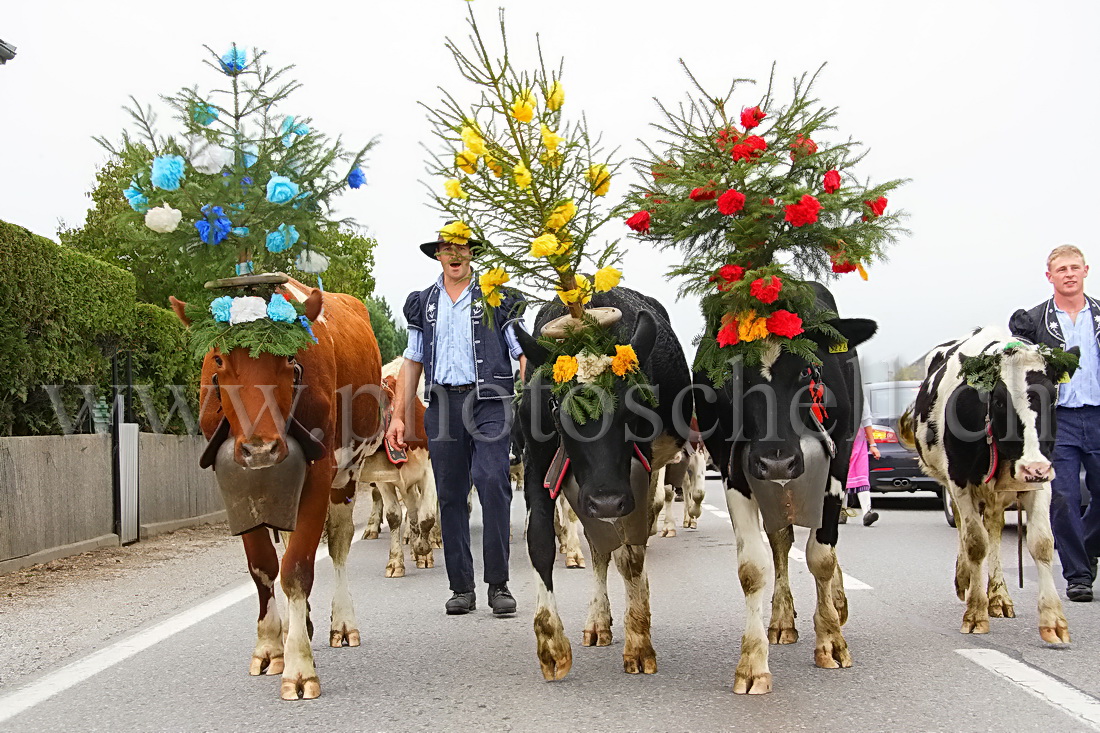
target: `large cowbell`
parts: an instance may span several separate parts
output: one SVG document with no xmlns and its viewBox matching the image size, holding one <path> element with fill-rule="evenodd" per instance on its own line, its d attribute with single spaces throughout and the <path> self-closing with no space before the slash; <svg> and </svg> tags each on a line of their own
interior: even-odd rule
<svg viewBox="0 0 1100 733">
<path fill-rule="evenodd" d="M 263 525 L 277 530 L 291 531 L 295 529 L 299 503 L 307 468 L 306 458 L 298 441 L 286 436 L 287 454 L 284 460 L 272 466 L 259 469 L 247 469 L 234 460 L 234 441 L 230 439 L 224 441 L 218 450 L 214 467 L 227 515 L 230 531 L 236 536 Z"/>
<path fill-rule="evenodd" d="M 630 482 L 635 501 L 635 508 L 628 516 L 611 519 L 601 519 L 584 516 L 579 509 L 579 486 L 571 469 L 561 489 L 580 520 L 586 536 L 592 547 L 603 553 L 609 554 L 622 545 L 646 545 L 650 536 L 649 505 L 649 497 L 650 474 L 639 460 L 631 459 Z"/>
<path fill-rule="evenodd" d="M 802 436 L 800 443 L 804 461 L 804 471 L 798 478 L 782 481 L 756 479 L 748 471 L 748 450 L 742 452 L 742 469 L 753 496 L 758 504 L 766 533 L 772 533 L 793 525 L 817 529 L 821 527 L 824 499 L 828 482 L 831 459 L 819 436 Z"/>
</svg>

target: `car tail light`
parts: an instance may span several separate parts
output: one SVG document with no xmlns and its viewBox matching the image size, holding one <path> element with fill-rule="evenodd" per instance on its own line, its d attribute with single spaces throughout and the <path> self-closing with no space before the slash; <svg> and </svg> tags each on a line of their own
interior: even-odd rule
<svg viewBox="0 0 1100 733">
<path fill-rule="evenodd" d="M 879 426 L 873 426 L 872 431 L 873 437 L 876 443 L 899 443 L 895 432 L 887 428 Z"/>
</svg>

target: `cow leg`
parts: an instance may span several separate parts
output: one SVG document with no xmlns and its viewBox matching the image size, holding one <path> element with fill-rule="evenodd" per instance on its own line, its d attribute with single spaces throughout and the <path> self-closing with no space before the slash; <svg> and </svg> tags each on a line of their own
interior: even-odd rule
<svg viewBox="0 0 1100 733">
<path fill-rule="evenodd" d="M 984 576 L 984 563 L 988 550 L 989 540 L 982 514 L 982 508 L 972 489 L 965 489 L 954 493 L 959 512 L 960 528 L 962 535 L 962 552 L 957 561 L 965 565 L 964 574 L 968 580 L 965 597 L 967 606 L 961 628 L 961 633 L 985 634 L 989 632 L 989 613 Z M 957 583 L 961 580 L 957 572 Z"/>
<path fill-rule="evenodd" d="M 673 537 L 677 535 L 675 523 L 673 517 L 673 505 L 675 497 L 675 488 L 670 484 L 666 483 L 663 487 L 663 514 L 661 528 L 661 537 Z"/>
<path fill-rule="evenodd" d="M 768 535 L 771 548 L 775 572 L 770 625 L 768 631 L 768 639 L 771 644 L 791 644 L 797 642 L 798 634 L 795 624 L 796 613 L 789 584 L 789 554 L 794 538 L 793 526 L 789 526 L 777 532 Z"/>
<path fill-rule="evenodd" d="M 760 530 L 759 509 L 755 499 L 748 498 L 735 489 L 727 488 L 725 493 L 735 535 L 738 566 L 738 577 L 745 596 L 746 608 L 746 625 L 741 641 L 741 652 L 735 673 L 733 691 L 737 694 L 765 694 L 771 692 L 772 678 L 768 664 L 768 641 L 763 620 L 763 601 L 765 587 L 767 556 Z"/>
<path fill-rule="evenodd" d="M 1036 565 L 1039 585 L 1038 604 L 1040 637 L 1047 643 L 1070 643 L 1070 637 L 1061 599 L 1055 585 L 1051 567 L 1054 551 L 1054 542 L 1050 524 L 1049 509 L 1052 493 L 1048 484 L 1041 489 L 1022 493 L 1017 496 L 1027 515 L 1027 542 L 1029 551 Z"/>
<path fill-rule="evenodd" d="M 816 642 L 814 657 L 816 666 L 823 668 L 846 668 L 852 665 L 850 654 L 841 630 L 843 622 L 837 602 L 837 590 L 834 585 L 838 582 L 837 568 L 838 564 L 834 546 L 819 542 L 815 532 L 811 532 L 808 540 L 806 553 L 808 566 L 815 579 L 817 594 L 817 603 L 814 619 Z"/>
<path fill-rule="evenodd" d="M 651 481 L 649 493 L 650 499 L 649 512 L 650 528 L 649 532 L 650 536 L 656 535 L 659 528 L 659 518 L 665 504 L 665 479 L 666 471 L 663 466 L 658 470 L 651 474 Z"/>
<path fill-rule="evenodd" d="M 404 551 L 402 539 L 402 529 L 403 515 L 401 503 L 395 485 L 387 482 L 381 482 L 379 486 L 383 499 L 384 513 L 390 532 L 390 545 L 389 558 L 385 570 L 385 577 L 390 578 L 404 577 L 405 573 L 404 556 Z"/>
<path fill-rule="evenodd" d="M 945 487 L 944 491 L 952 491 L 952 510 L 955 518 L 958 538 L 958 544 L 955 573 L 955 588 L 958 599 L 965 602 L 967 597 L 967 590 L 970 584 L 970 566 L 966 559 L 965 531 L 959 508 L 956 490 Z"/>
<path fill-rule="evenodd" d="M 693 455 L 690 461 L 688 470 L 685 476 L 685 484 L 683 488 L 684 502 L 684 509 L 683 528 L 697 528 L 697 522 L 702 510 L 702 503 L 705 497 L 705 455 L 700 451 Z"/>
<path fill-rule="evenodd" d="M 612 619 L 607 587 L 607 575 L 611 554 L 598 550 L 590 541 L 589 545 L 593 564 L 593 574 L 595 583 L 593 596 L 590 602 L 585 628 L 583 634 L 583 646 L 610 646 L 613 637 L 611 627 Z"/>
<path fill-rule="evenodd" d="M 580 524 L 577 516 L 569 505 L 563 495 L 559 495 L 557 502 L 557 511 L 560 515 L 564 538 L 561 550 L 566 556 L 566 568 L 585 568 L 585 562 L 580 543 L 579 528 Z M 558 535 L 560 541 L 562 536 Z"/>
<path fill-rule="evenodd" d="M 423 472 L 419 481 L 418 536 L 421 542 L 419 546 L 417 561 L 417 567 L 434 568 L 433 533 L 439 532 L 438 509 L 438 500 L 433 472 L 430 465 Z"/>
<path fill-rule="evenodd" d="M 368 520 L 362 539 L 377 539 L 380 534 L 380 529 L 383 511 L 383 501 L 379 490 L 377 484 L 371 483 L 370 485 L 371 489 L 370 493 L 371 509 Z"/>
<path fill-rule="evenodd" d="M 348 581 L 346 563 L 354 533 L 353 513 L 355 501 L 356 482 L 350 480 L 344 488 L 331 490 L 328 508 L 328 544 L 335 575 L 335 586 L 331 610 L 330 646 L 338 648 L 343 646 L 356 647 L 360 645 L 360 637 Z"/>
<path fill-rule="evenodd" d="M 989 538 L 989 547 L 987 558 L 989 577 L 987 589 L 988 601 L 988 612 L 990 617 L 1015 618 L 1014 605 L 1009 594 L 1004 578 L 1001 557 L 1001 540 L 1004 523 L 1005 506 L 1013 495 L 1007 492 L 1001 492 L 992 498 L 992 504 L 987 506 L 983 519 Z"/>
<path fill-rule="evenodd" d="M 572 651 L 556 606 L 553 582 L 553 570 L 556 554 L 554 527 L 554 501 L 543 487 L 543 477 L 548 469 L 549 456 L 546 462 L 541 465 L 531 460 L 525 463 L 525 493 L 528 509 L 526 537 L 529 557 L 536 574 L 536 605 L 533 623 L 536 638 L 537 654 L 545 680 L 560 680 L 568 674 L 572 665 Z"/>
<path fill-rule="evenodd" d="M 282 635 L 282 624 L 275 596 L 275 584 L 279 571 L 279 561 L 267 527 L 259 527 L 242 535 L 243 542 L 250 573 L 257 588 L 259 603 L 259 615 L 257 623 L 257 638 L 250 665 L 250 675 L 270 675 L 281 674 L 284 666 L 284 647 Z"/>
<path fill-rule="evenodd" d="M 557 540 L 558 549 L 560 554 L 566 554 L 566 518 L 563 511 L 563 504 L 567 504 L 563 494 L 559 494 L 555 501 L 554 520 L 554 529 Z"/>
<path fill-rule="evenodd" d="M 623 577 L 626 589 L 625 638 L 623 655 L 624 663 L 624 671 L 630 674 L 653 674 L 657 672 L 656 654 L 652 646 L 651 630 L 650 591 L 645 565 L 646 545 L 624 545 L 613 552 L 617 568 Z"/>
</svg>

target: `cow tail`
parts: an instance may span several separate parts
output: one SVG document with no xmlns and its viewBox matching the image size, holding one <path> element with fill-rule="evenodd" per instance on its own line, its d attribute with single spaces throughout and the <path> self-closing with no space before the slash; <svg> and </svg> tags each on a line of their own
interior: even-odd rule
<svg viewBox="0 0 1100 733">
<path fill-rule="evenodd" d="M 913 407 L 911 404 L 904 412 L 898 421 L 897 437 L 899 444 L 910 451 L 916 451 L 915 426 L 915 421 L 913 413 Z"/>
</svg>

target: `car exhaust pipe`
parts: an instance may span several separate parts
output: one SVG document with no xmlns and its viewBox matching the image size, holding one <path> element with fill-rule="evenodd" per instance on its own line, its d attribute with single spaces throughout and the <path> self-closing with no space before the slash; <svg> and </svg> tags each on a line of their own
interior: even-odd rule
<svg viewBox="0 0 1100 733">
<path fill-rule="evenodd" d="M 897 478 L 893 480 L 893 486 L 900 488 L 904 488 L 910 486 L 910 479 L 906 478 Z"/>
</svg>

